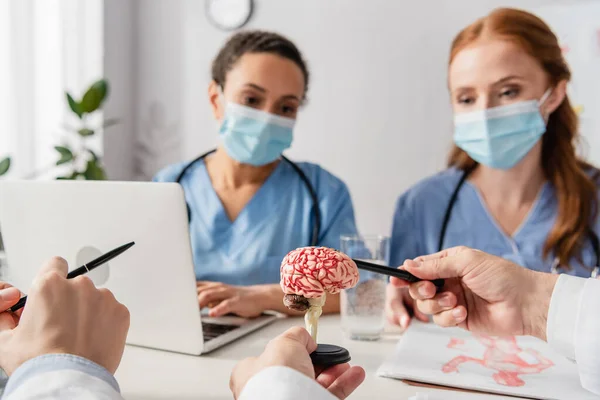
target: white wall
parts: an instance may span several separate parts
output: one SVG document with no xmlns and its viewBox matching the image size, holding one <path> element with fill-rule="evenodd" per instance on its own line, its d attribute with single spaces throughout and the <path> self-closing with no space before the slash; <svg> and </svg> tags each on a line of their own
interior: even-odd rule
<svg viewBox="0 0 600 400">
<path fill-rule="evenodd" d="M 104 0 L 104 74 L 110 85 L 110 91 L 108 100 L 103 107 L 105 119 L 119 118 L 119 124 L 107 129 L 103 137 L 104 151 L 104 161 L 108 178 L 116 180 L 128 180 L 134 178 L 134 146 L 136 125 L 135 102 L 137 95 L 136 73 L 138 53 L 136 44 L 137 30 L 137 10 L 133 1 L 109 0 Z"/>
<path fill-rule="evenodd" d="M 390 229 L 394 203 L 398 195 L 412 184 L 444 167 L 447 152 L 451 145 L 451 117 L 446 89 L 446 65 L 450 42 L 460 28 L 499 5 L 531 8 L 557 2 L 549 0 L 496 1 L 492 0 L 431 0 L 410 2 L 383 0 L 276 0 L 256 0 L 255 14 L 247 27 L 276 30 L 288 36 L 297 43 L 309 63 L 312 75 L 308 103 L 299 116 L 293 147 L 288 153 L 293 159 L 317 162 L 345 180 L 352 193 L 360 229 L 365 233 L 387 233 Z M 136 68 L 132 85 L 135 108 L 135 150 L 146 155 L 137 159 L 135 166 L 121 165 L 116 170 L 128 170 L 123 176 L 140 179 L 146 178 L 167 163 L 180 159 L 188 159 L 214 146 L 216 142 L 215 124 L 211 117 L 206 95 L 211 61 L 228 35 L 209 24 L 204 14 L 204 0 L 131 0 L 135 14 L 132 34 L 138 47 L 134 62 Z M 107 146 L 107 158 L 112 150 Z"/>
</svg>

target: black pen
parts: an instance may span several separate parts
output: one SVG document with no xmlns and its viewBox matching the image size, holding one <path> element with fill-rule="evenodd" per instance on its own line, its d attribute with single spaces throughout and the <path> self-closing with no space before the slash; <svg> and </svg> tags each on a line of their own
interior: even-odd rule
<svg viewBox="0 0 600 400">
<path fill-rule="evenodd" d="M 410 283 L 415 283 L 423 280 L 406 271 L 394 268 L 388 266 L 384 266 L 364 261 L 363 260 L 353 259 L 359 269 L 367 270 L 368 271 L 390 276 L 395 277 Z M 437 289 L 441 289 L 444 285 L 444 279 L 436 279 L 431 282 L 436 286 Z"/>
<path fill-rule="evenodd" d="M 112 250 L 105 254 L 95 259 L 72 271 L 67 274 L 67 279 L 71 279 L 84 274 L 109 261 L 121 254 L 127 250 L 135 244 L 135 242 L 131 242 Z M 6 311 L 14 312 L 20 309 L 25 305 L 28 296 L 24 296 L 14 305 Z"/>
</svg>

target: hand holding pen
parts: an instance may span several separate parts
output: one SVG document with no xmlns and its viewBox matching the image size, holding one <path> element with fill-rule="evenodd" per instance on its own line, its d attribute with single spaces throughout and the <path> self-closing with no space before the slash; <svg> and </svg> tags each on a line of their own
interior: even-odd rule
<svg viewBox="0 0 600 400">
<path fill-rule="evenodd" d="M 15 312 L 0 312 L 0 367 L 10 375 L 24 362 L 42 355 L 61 352 L 87 358 L 114 373 L 120 362 L 129 326 L 129 313 L 126 307 L 118 302 L 108 289 L 97 289 L 88 279 L 80 281 L 67 279 L 67 263 L 61 258 L 55 257 L 45 264 L 38 273 L 31 288 L 26 309 Z M 0 306 L 5 309 L 16 302 L 20 294 L 16 289 L 0 284 Z"/>
<path fill-rule="evenodd" d="M 68 273 L 66 277 L 67 279 L 71 279 L 84 274 L 111 260 L 121 254 L 127 250 L 135 244 L 135 242 L 130 242 L 115 249 L 99 257 Z M 24 306 L 27 300 L 27 296 L 24 296 L 13 306 L 8 309 L 7 311 L 15 312 Z"/>
</svg>

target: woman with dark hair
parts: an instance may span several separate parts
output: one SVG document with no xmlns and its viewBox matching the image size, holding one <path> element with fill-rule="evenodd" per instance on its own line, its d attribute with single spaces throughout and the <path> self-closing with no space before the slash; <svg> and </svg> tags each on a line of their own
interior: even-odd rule
<svg viewBox="0 0 600 400">
<path fill-rule="evenodd" d="M 463 29 L 453 41 L 448 68 L 448 83 L 454 115 L 454 147 L 450 155 L 448 169 L 417 184 L 398 199 L 393 225 L 391 262 L 397 265 L 421 255 L 460 245 L 471 247 L 507 259 L 532 270 L 595 277 L 598 272 L 599 245 L 598 240 L 598 171 L 575 153 L 579 138 L 577 117 L 566 94 L 566 87 L 571 74 L 555 35 L 541 19 L 525 11 L 504 8 L 496 10 Z M 405 289 L 388 286 L 387 319 L 404 327 L 409 324 L 412 302 Z M 415 310 L 417 319 L 428 320 L 423 314 Z"/>
<path fill-rule="evenodd" d="M 357 233 L 349 190 L 342 181 L 317 165 L 309 163 L 293 163 L 281 154 L 292 144 L 294 126 L 298 111 L 306 97 L 309 80 L 309 72 L 300 52 L 291 41 L 275 33 L 260 31 L 248 31 L 234 34 L 219 52 L 212 65 L 212 80 L 209 86 L 208 94 L 214 117 L 220 123 L 218 148 L 194 160 L 170 166 L 159 172 L 154 180 L 164 182 L 179 182 L 183 187 L 187 203 L 200 307 L 209 307 L 211 317 L 232 313 L 247 317 L 258 316 L 265 310 L 290 312 L 282 303 L 283 293 L 279 286 L 281 261 L 288 252 L 299 247 L 311 245 L 315 246 L 338 247 L 340 235 Z M 339 299 L 335 297 L 327 302 L 326 313 L 339 310 Z"/>
</svg>

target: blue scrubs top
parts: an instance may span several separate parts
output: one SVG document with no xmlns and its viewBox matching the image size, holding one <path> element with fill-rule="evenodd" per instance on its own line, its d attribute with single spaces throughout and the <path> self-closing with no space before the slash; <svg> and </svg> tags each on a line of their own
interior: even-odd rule
<svg viewBox="0 0 600 400">
<path fill-rule="evenodd" d="M 280 162 L 265 182 L 233 222 L 228 217 L 213 187 L 203 161 L 198 161 L 189 168 L 181 181 L 187 202 L 191 210 L 190 234 L 197 280 L 217 281 L 234 285 L 247 285 L 280 283 L 280 263 L 288 252 L 296 248 L 310 245 L 314 222 L 313 203 L 306 186 L 291 165 L 284 161 Z M 317 165 L 308 163 L 297 163 L 308 178 L 316 192 L 322 220 L 317 246 L 339 248 L 340 235 L 357 233 L 350 193 L 342 181 Z M 169 166 L 158 173 L 153 181 L 174 182 L 188 162 Z"/>
<path fill-rule="evenodd" d="M 520 265 L 536 271 L 550 272 L 555 256 L 552 252 L 547 258 L 542 257 L 544 244 L 555 222 L 558 210 L 558 204 L 553 185 L 549 182 L 545 183 L 528 215 L 512 237 L 507 235 L 497 224 L 489 212 L 478 190 L 467 179 L 459 192 L 448 225 L 443 244 L 444 249 L 461 245 L 481 250 L 512 261 Z M 451 168 L 420 182 L 403 194 L 397 201 L 393 225 L 391 243 L 391 265 L 400 265 L 407 259 L 412 259 L 419 256 L 437 252 L 439 237 L 449 200 L 464 171 Z M 597 261 L 590 240 L 586 237 L 583 252 L 584 266 L 572 259 L 569 272 L 561 267 L 561 272 L 588 278 Z M 593 228 L 597 235 L 600 231 L 600 226 L 597 220 Z"/>
</svg>

